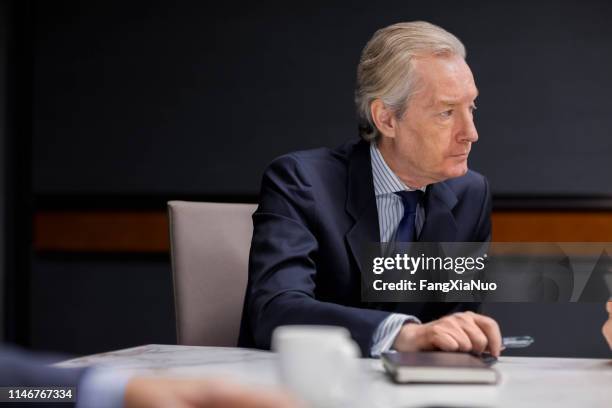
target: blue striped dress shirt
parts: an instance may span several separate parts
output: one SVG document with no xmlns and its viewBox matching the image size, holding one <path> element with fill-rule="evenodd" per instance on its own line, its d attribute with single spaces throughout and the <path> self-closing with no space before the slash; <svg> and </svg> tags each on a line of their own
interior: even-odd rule
<svg viewBox="0 0 612 408">
<path fill-rule="evenodd" d="M 403 191 L 414 191 L 410 187 L 406 186 L 392 170 L 387 165 L 375 142 L 371 142 L 370 151 L 374 189 L 375 193 L 381 242 L 394 242 L 398 226 L 403 216 L 404 210 L 401 198 L 394 192 Z M 420 320 L 414 316 L 395 313 L 386 318 L 378 327 L 373 336 L 373 344 L 370 352 L 372 357 L 378 357 L 382 353 L 391 349 L 395 339 L 404 324 L 408 321 L 420 324 Z M 420 235 L 425 219 L 425 215 L 423 207 L 419 205 L 416 212 L 415 219 L 416 237 Z M 420 190 L 425 191 L 425 186 Z"/>
</svg>

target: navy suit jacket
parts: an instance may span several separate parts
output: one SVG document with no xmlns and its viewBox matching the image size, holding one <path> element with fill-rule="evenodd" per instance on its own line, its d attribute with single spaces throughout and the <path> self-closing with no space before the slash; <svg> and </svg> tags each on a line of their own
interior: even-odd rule
<svg viewBox="0 0 612 408">
<path fill-rule="evenodd" d="M 269 348 L 273 330 L 278 326 L 290 324 L 317 324 L 342 326 L 347 328 L 365 356 L 369 356 L 374 332 L 380 323 L 393 312 L 411 314 L 426 322 L 456 311 L 477 309 L 478 304 L 436 303 L 386 303 L 374 304 L 361 302 L 359 257 L 364 244 L 381 241 L 373 182 L 369 143 L 355 140 L 334 149 L 322 148 L 288 154 L 274 160 L 265 171 L 262 181 L 259 206 L 253 217 L 254 228 L 249 263 L 249 275 L 239 341 L 239 346 Z M 486 178 L 470 170 L 466 175 L 428 186 L 424 199 L 425 221 L 419 240 L 425 242 L 482 242 L 490 239 L 491 227 L 490 222 L 491 200 Z"/>
</svg>

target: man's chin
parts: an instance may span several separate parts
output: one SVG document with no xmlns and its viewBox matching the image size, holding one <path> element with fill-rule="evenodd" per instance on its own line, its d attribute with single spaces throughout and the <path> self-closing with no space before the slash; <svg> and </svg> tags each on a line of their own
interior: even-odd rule
<svg viewBox="0 0 612 408">
<path fill-rule="evenodd" d="M 460 177 L 466 174 L 468 170 L 467 162 L 464 164 L 460 165 L 456 165 L 454 166 L 446 172 L 446 176 L 445 179 L 450 179 Z"/>
</svg>

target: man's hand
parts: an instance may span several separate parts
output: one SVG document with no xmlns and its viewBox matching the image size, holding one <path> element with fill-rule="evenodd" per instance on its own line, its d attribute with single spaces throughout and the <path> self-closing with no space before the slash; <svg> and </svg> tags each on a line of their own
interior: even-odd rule
<svg viewBox="0 0 612 408">
<path fill-rule="evenodd" d="M 404 325 L 395 340 L 393 348 L 399 351 L 424 351 L 428 350 L 459 351 L 480 353 L 488 351 L 497 358 L 500 354 L 502 343 L 500 330 L 496 321 L 486 316 L 470 312 L 463 312 L 450 315 L 423 325 L 415 324 L 408 324 Z"/>
<path fill-rule="evenodd" d="M 135 377 L 128 382 L 124 398 L 126 408 L 194 408 L 198 407 L 207 408 L 293 408 L 302 407 L 297 402 L 287 395 L 278 391 L 266 390 L 259 390 L 218 380 L 182 379 L 174 379 L 154 377 Z"/>
<path fill-rule="evenodd" d="M 605 324 L 604 324 L 602 328 L 602 332 L 608 343 L 611 349 L 612 349 L 612 301 L 608 301 L 606 307 L 608 314 L 609 312 L 609 317 Z"/>
</svg>

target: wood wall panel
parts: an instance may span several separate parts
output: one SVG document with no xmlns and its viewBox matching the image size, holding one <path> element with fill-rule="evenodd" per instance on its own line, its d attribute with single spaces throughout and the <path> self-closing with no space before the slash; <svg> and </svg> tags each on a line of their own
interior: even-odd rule
<svg viewBox="0 0 612 408">
<path fill-rule="evenodd" d="M 34 223 L 34 247 L 36 251 L 57 252 L 97 252 L 120 253 L 164 253 L 169 251 L 168 223 L 166 211 L 96 211 L 41 211 L 35 214 Z M 492 216 L 493 228 L 493 240 L 500 242 L 612 242 L 612 211 L 588 212 L 566 211 L 495 211 Z"/>
<path fill-rule="evenodd" d="M 168 252 L 169 246 L 168 219 L 166 211 L 134 211 L 47 211 L 35 213 L 34 222 L 34 247 L 36 251 L 67 252 L 103 252 L 126 253 L 153 253 Z"/>
<path fill-rule="evenodd" d="M 563 211 L 495 211 L 492 216 L 493 230 L 493 241 L 502 242 L 612 242 L 612 211 L 583 212 Z"/>
</svg>

